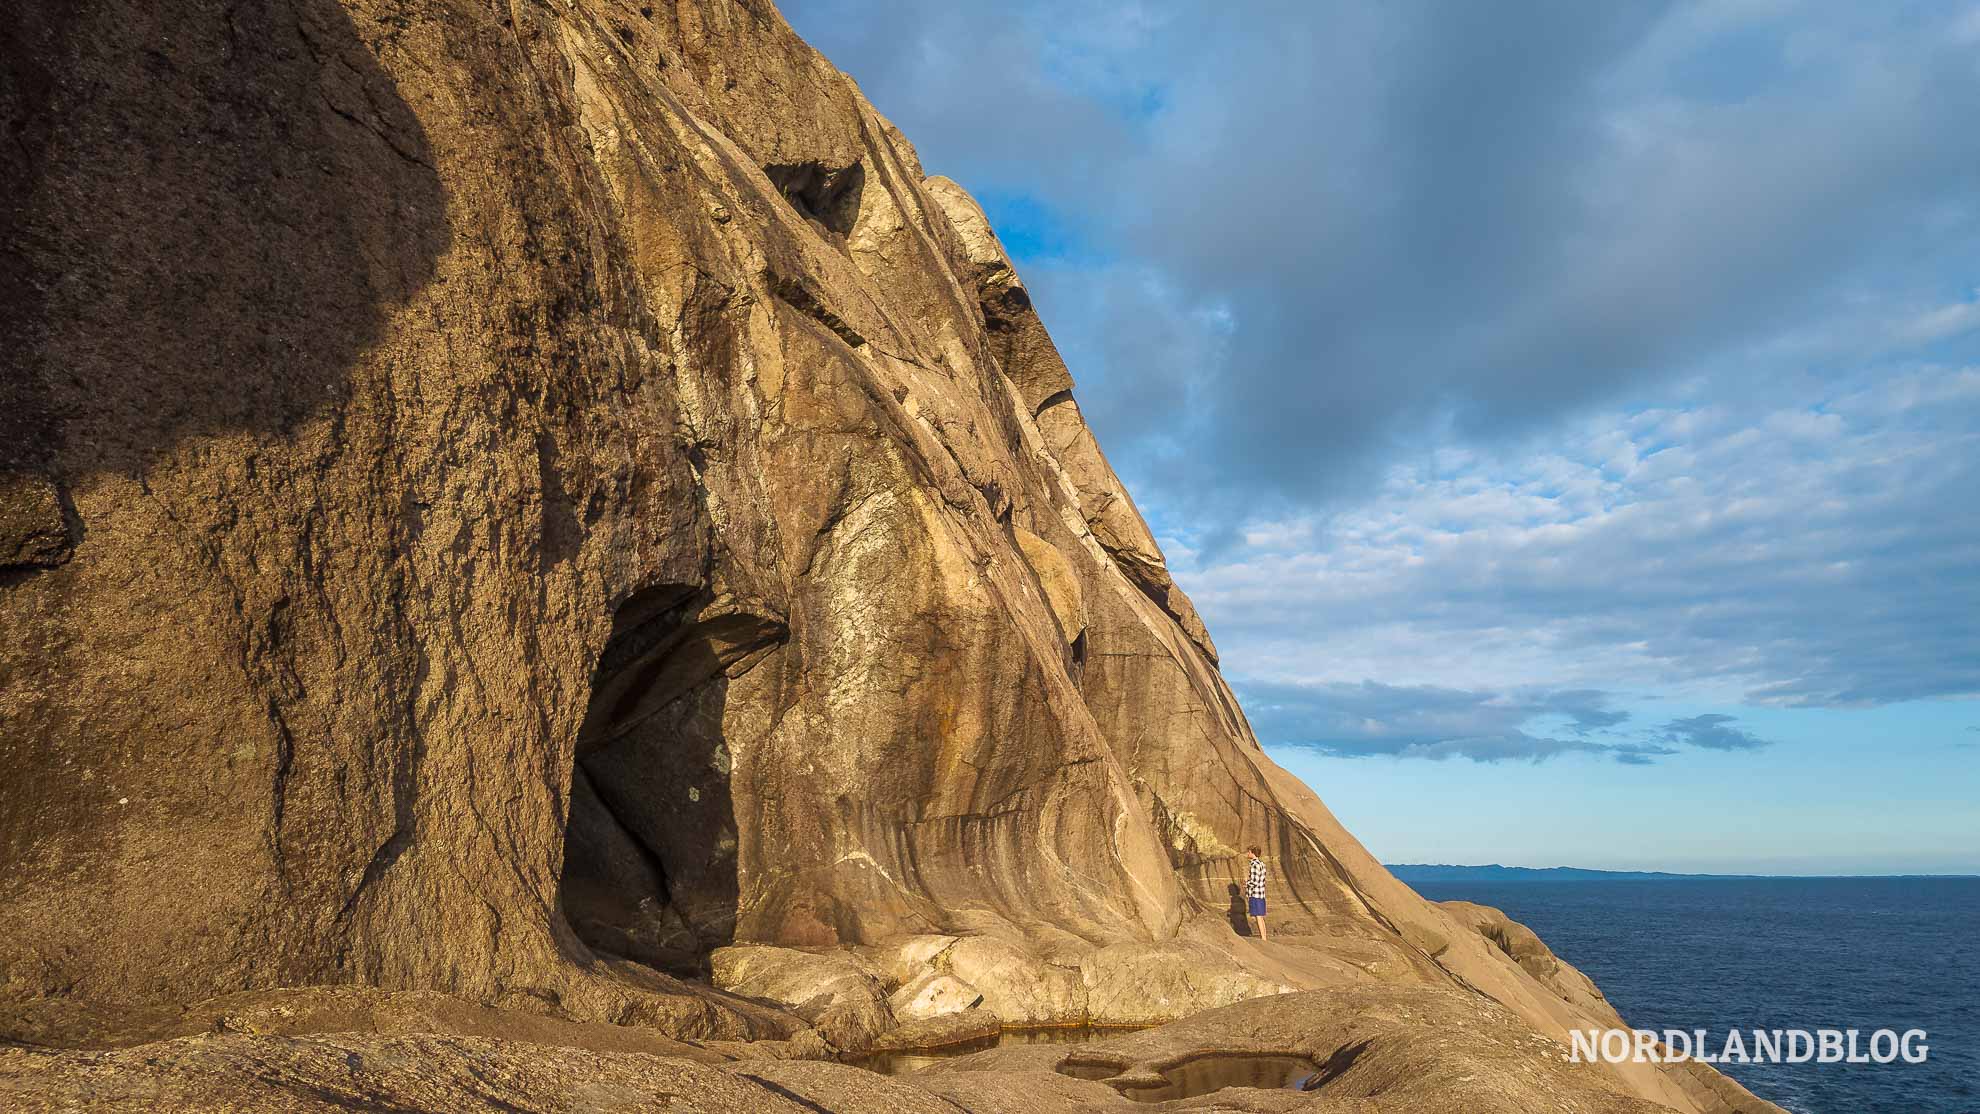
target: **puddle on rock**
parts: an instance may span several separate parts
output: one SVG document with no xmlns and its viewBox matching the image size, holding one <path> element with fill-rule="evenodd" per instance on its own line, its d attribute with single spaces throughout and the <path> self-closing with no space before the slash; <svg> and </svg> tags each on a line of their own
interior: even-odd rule
<svg viewBox="0 0 1980 1114">
<path fill-rule="evenodd" d="M 1083 1043 L 1134 1030 L 1124 1026 L 1106 1027 L 1080 1026 L 1005 1030 L 994 1036 L 933 1048 L 880 1052 L 849 1062 L 854 1066 L 885 1075 L 903 1075 L 918 1071 L 944 1060 L 1004 1046 L 1036 1044 L 1070 1044 Z"/>
<path fill-rule="evenodd" d="M 1159 1102 L 1200 1096 L 1231 1087 L 1305 1090 L 1317 1085 L 1319 1068 L 1313 1061 L 1295 1055 L 1205 1055 L 1160 1071 L 1163 1082 L 1141 1085 L 1113 1084 L 1125 1098 L 1143 1102 Z M 1060 1065 L 1059 1073 L 1076 1078 L 1106 1082 L 1121 1074 L 1120 1069 L 1100 1064 L 1074 1061 Z"/>
<path fill-rule="evenodd" d="M 1121 1073 L 1121 1069 L 1110 1065 L 1072 1061 L 1062 1063 L 1056 1070 L 1060 1074 L 1081 1080 L 1101 1081 L 1110 1079 Z"/>
</svg>

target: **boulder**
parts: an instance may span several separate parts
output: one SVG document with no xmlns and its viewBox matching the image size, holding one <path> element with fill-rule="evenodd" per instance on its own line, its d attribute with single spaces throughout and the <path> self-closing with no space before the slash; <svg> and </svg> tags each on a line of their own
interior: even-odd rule
<svg viewBox="0 0 1980 1114">
<path fill-rule="evenodd" d="M 858 1053 L 871 1046 L 874 1036 L 894 1026 L 881 984 L 871 972 L 844 956 L 757 945 L 724 947 L 711 954 L 714 985 L 734 994 L 781 1004 L 812 1024 L 839 1052 Z"/>
<path fill-rule="evenodd" d="M 904 984 L 887 999 L 890 1012 L 897 1022 L 921 1021 L 969 1010 L 985 1000 L 985 995 L 972 986 L 952 976 L 930 970 Z"/>
<path fill-rule="evenodd" d="M 873 1051 L 902 1051 L 936 1049 L 994 1038 L 1002 1031 L 1002 1023 L 996 1015 L 984 1009 L 969 1009 L 920 1020 L 910 1020 L 883 1034 L 874 1042 Z"/>
<path fill-rule="evenodd" d="M 957 942 L 958 937 L 932 934 L 919 934 L 891 939 L 880 944 L 855 949 L 862 962 L 877 973 L 889 988 L 896 988 L 913 979 L 938 961 L 940 956 Z"/>
<path fill-rule="evenodd" d="M 990 936 L 976 936 L 962 939 L 942 956 L 943 966 L 957 979 L 980 992 L 982 1008 L 995 1014 L 1006 1026 L 1071 1025 L 1087 1022 L 1086 990 L 1078 968 L 1054 964 L 1021 945 Z"/>
</svg>

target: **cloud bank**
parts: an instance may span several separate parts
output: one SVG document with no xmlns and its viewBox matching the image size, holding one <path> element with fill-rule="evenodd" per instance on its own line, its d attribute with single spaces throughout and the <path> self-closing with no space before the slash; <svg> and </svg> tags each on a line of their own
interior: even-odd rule
<svg viewBox="0 0 1980 1114">
<path fill-rule="evenodd" d="M 1740 355 L 1810 327 L 1854 329 L 1893 314 L 1914 316 L 1912 341 L 1931 343 L 1969 333 L 1980 222 L 1980 135 L 1967 118 L 1980 97 L 1973 17 L 1940 4 L 1366 3 L 929 5 L 906 0 L 801 0 L 786 6 L 794 21 L 920 143 L 925 163 L 993 197 L 1025 197 L 1081 230 L 1085 251 L 1029 273 L 1054 334 L 1074 352 L 1083 396 L 1109 452 L 1156 501 L 1201 517 L 1270 497 L 1295 507 L 1359 498 L 1401 445 L 1451 433 L 1475 441 L 1518 435 L 1721 359 L 1720 377 L 1760 388 L 1778 368 Z"/>
<path fill-rule="evenodd" d="M 1966 510 L 1980 486 L 1980 370 L 1925 369 L 1875 377 L 1772 406 L 1705 402 L 1683 409 L 1599 413 L 1561 428 L 1550 451 L 1494 456 L 1451 447 L 1391 468 L 1376 497 L 1356 510 L 1252 525 L 1236 550 L 1201 561 L 1182 532 L 1170 538 L 1171 556 L 1220 640 L 1254 677 L 1289 680 L 1380 678 L 1502 692 L 1525 686 L 1652 690 L 1713 702 L 1799 707 L 1856 706 L 1980 695 L 1980 517 Z"/>
<path fill-rule="evenodd" d="M 1731 717 L 1709 715 L 1697 718 L 1715 721 L 1687 733 L 1673 724 L 1652 738 L 1634 741 L 1598 737 L 1622 734 L 1610 730 L 1628 719 L 1627 713 L 1610 708 L 1610 694 L 1587 690 L 1501 694 L 1425 686 L 1394 686 L 1368 681 L 1357 683 L 1244 683 L 1237 688 L 1257 733 L 1284 745 L 1310 748 L 1336 757 L 1463 758 L 1484 762 L 1527 760 L 1536 762 L 1566 754 L 1592 754 L 1638 765 L 1679 752 L 1676 745 L 1710 746 L 1699 740 L 1714 731 L 1750 739 L 1746 734 L 1725 724 Z"/>
</svg>

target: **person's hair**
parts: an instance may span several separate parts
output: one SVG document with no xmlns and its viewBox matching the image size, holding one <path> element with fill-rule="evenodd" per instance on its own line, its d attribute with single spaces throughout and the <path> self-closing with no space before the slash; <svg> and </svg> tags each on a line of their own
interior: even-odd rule
<svg viewBox="0 0 1980 1114">
<path fill-rule="evenodd" d="M 1262 851 L 1260 847 L 1256 845 L 1252 845 L 1246 849 L 1253 855 L 1262 855 Z"/>
</svg>

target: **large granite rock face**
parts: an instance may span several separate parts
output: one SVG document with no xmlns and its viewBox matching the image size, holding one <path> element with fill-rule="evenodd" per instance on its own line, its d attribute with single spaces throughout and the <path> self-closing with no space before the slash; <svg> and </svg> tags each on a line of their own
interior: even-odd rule
<svg viewBox="0 0 1980 1114">
<path fill-rule="evenodd" d="M 570 1022 L 654 1026 L 682 1039 L 854 1048 L 897 1022 L 988 1008 L 1004 1021 L 1157 1021 L 1259 994 L 1309 987 L 1470 987 L 1546 1036 L 1615 1019 L 1597 995 L 1392 880 L 1307 789 L 1264 757 L 1217 667 L 1215 646 L 1072 400 L 1072 380 L 983 215 L 763 2 L 293 0 L 283 5 L 86 0 L 10 6 L 0 18 L 0 120 L 16 152 L 0 169 L 0 353 L 0 1037 L 47 1044 L 115 1043 L 166 1032 L 186 1002 L 286 986 L 349 985 L 445 994 Z M 1255 842 L 1273 865 L 1274 944 L 1262 947 L 1229 929 L 1243 847 Z M 1645 1068 L 1615 1082 L 1681 1109 L 1720 1109 Z"/>
</svg>

